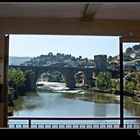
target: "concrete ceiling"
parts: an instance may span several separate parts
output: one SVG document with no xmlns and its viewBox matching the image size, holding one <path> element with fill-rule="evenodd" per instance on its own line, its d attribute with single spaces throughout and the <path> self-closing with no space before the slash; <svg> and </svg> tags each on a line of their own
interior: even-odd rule
<svg viewBox="0 0 140 140">
<path fill-rule="evenodd" d="M 61 2 L 55 3 L 51 3 L 43 2 L 37 3 L 21 2 L 9 3 L 11 2 L 6 3 L 2 2 L 4 3 L 0 3 L 0 17 L 22 17 L 29 18 L 27 17 L 38 18 L 81 18 L 89 17 L 89 16 L 95 19 L 110 19 L 129 20 L 140 20 L 140 3 L 128 2 L 120 3 L 101 2 L 97 3 L 98 2 L 92 3 L 94 2 L 90 3 L 59 3 Z"/>
<path fill-rule="evenodd" d="M 52 34 L 75 35 L 96 35 L 119 36 L 129 36 L 131 35 L 136 36 L 140 36 L 140 2 L 82 2 L 73 3 L 71 2 L 67 3 L 61 2 L 32 2 L 0 2 L 0 33 L 7 34 L 5 33 L 20 34 Z"/>
</svg>

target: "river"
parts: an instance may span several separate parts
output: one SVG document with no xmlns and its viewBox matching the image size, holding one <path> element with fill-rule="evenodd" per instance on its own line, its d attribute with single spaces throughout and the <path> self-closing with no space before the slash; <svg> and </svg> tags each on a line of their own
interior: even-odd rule
<svg viewBox="0 0 140 140">
<path fill-rule="evenodd" d="M 14 101 L 15 106 L 13 107 L 8 107 L 10 108 L 8 109 L 13 111 L 13 116 L 36 116 L 55 117 L 107 117 L 114 117 L 118 116 L 119 118 L 120 113 L 119 96 L 109 94 L 105 93 L 96 93 L 92 91 L 85 91 L 78 89 L 73 90 L 69 90 L 66 88 L 64 83 L 52 83 L 48 82 L 48 87 L 54 89 L 51 91 L 44 91 L 38 90 L 37 92 L 33 93 L 28 93 L 26 94 L 28 95 L 19 97 L 18 99 Z M 138 100 L 140 99 L 129 97 L 124 97 L 125 104 L 123 105 L 125 106 L 124 111 L 125 116 L 140 116 L 140 106 Z"/>
</svg>

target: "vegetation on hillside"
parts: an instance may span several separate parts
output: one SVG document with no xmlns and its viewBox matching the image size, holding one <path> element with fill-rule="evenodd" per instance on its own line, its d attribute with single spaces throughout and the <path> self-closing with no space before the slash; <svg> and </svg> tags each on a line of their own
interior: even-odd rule
<svg viewBox="0 0 140 140">
<path fill-rule="evenodd" d="M 60 66 L 65 67 L 86 67 L 93 66 L 93 60 L 89 60 L 88 58 L 82 58 L 82 56 L 76 57 L 73 56 L 69 54 L 58 53 L 55 55 L 51 52 L 50 52 L 46 55 L 41 55 L 37 57 L 32 58 L 30 61 L 27 61 L 21 64 L 21 65 L 28 66 L 57 66 L 62 67 Z"/>
<path fill-rule="evenodd" d="M 95 84 L 97 88 L 104 90 L 105 89 L 106 90 L 107 89 L 111 89 L 111 80 L 112 76 L 111 73 L 107 72 L 100 72 L 96 80 L 96 83 Z"/>
</svg>

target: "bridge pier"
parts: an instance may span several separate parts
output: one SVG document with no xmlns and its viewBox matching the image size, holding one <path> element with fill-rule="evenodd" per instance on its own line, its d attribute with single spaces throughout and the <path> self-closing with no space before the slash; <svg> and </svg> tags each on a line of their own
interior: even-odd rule
<svg viewBox="0 0 140 140">
<path fill-rule="evenodd" d="M 91 86 L 95 84 L 95 82 L 93 78 L 92 79 L 93 75 L 93 72 L 84 72 L 85 76 L 84 77 L 84 84 Z"/>
<path fill-rule="evenodd" d="M 26 85 L 29 92 L 35 92 L 36 90 L 36 74 L 34 72 L 27 80 Z"/>
<path fill-rule="evenodd" d="M 69 68 L 69 70 L 65 70 L 61 73 L 64 75 L 66 83 L 66 86 L 70 88 L 71 89 L 72 89 L 76 87 L 76 81 L 74 77 L 75 73 L 76 73 L 74 69 L 73 68 Z"/>
<path fill-rule="evenodd" d="M 66 82 L 66 86 L 70 88 L 71 89 L 75 88 L 76 86 L 76 82 L 74 78 L 72 79 L 67 79 Z"/>
</svg>

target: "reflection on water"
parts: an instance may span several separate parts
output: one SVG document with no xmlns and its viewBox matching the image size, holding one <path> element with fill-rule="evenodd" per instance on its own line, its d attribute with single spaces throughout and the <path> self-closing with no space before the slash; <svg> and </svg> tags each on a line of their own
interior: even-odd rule
<svg viewBox="0 0 140 140">
<path fill-rule="evenodd" d="M 69 90 L 64 88 L 62 91 L 62 89 L 57 92 L 53 91 L 39 91 L 35 93 L 29 93 L 25 96 L 19 97 L 19 99 L 15 101 L 15 106 L 13 107 L 9 107 L 9 110 L 12 111 L 14 116 L 52 116 L 59 117 L 68 116 L 66 117 L 73 116 L 88 116 L 92 117 L 97 116 L 97 117 L 102 116 L 119 116 L 120 112 L 119 97 L 114 95 L 103 93 L 96 93 L 92 91 L 84 91 L 77 89 L 73 90 Z M 140 116 L 140 104 L 137 103 L 140 103 L 138 98 L 130 97 L 124 97 L 125 101 L 125 108 L 124 110 L 125 116 Z M 61 86 L 62 82 L 60 85 Z M 59 86 L 58 87 L 60 90 Z"/>
<path fill-rule="evenodd" d="M 131 112 L 131 114 L 134 114 L 134 116 L 140 116 L 140 98 L 136 97 L 125 97 L 124 100 L 125 104 L 125 108 Z"/>
<path fill-rule="evenodd" d="M 79 94 L 81 93 L 77 94 L 69 94 L 71 93 L 64 94 L 62 95 L 66 98 L 75 99 L 91 102 L 103 104 L 107 104 L 112 103 L 118 104 L 119 102 L 116 97 L 110 94 L 101 93 L 91 92 L 85 91 L 84 94 Z"/>
</svg>

